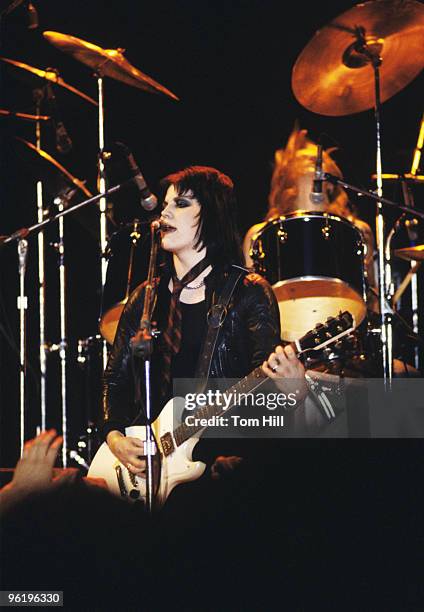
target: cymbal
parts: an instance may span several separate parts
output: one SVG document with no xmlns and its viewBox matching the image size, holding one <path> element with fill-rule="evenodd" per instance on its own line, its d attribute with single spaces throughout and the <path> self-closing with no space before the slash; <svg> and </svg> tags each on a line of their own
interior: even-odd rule
<svg viewBox="0 0 424 612">
<path fill-rule="evenodd" d="M 420 261 L 424 260 L 424 245 L 418 245 L 414 247 L 403 248 L 392 251 L 396 257 L 409 261 Z"/>
<path fill-rule="evenodd" d="M 381 57 L 382 62 L 380 68 L 381 102 L 386 101 L 401 90 L 419 74 L 424 66 L 424 5 L 415 0 L 373 0 L 353 7 L 316 32 L 296 61 L 292 75 L 292 89 L 297 100 L 307 109 L 319 114 L 330 116 L 342 116 L 367 110 L 375 107 L 375 95 L 374 72 L 372 65 L 363 53 L 359 53 L 358 33 L 363 32 L 366 52 L 375 58 Z"/>
<path fill-rule="evenodd" d="M 94 105 L 98 106 L 96 101 L 87 95 L 64 81 L 55 70 L 51 69 L 45 70 L 38 69 L 19 61 L 9 59 L 4 57 L 0 57 L 1 60 L 9 64 L 27 71 L 39 77 L 40 78 L 61 86 L 79 96 Z"/>
<path fill-rule="evenodd" d="M 62 34 L 58 32 L 50 31 L 45 31 L 43 34 L 47 41 L 84 64 L 94 69 L 95 72 L 101 76 L 107 76 L 137 88 L 153 93 L 161 93 L 176 100 L 180 99 L 169 90 L 133 66 L 124 56 L 124 49 L 104 49 L 98 46 L 70 35 Z"/>
<path fill-rule="evenodd" d="M 49 162 L 54 166 L 73 184 L 77 187 L 88 197 L 92 197 L 93 194 L 88 190 L 83 181 L 80 180 L 75 177 L 63 166 L 48 153 L 32 144 L 32 143 L 24 139 L 19 137 L 14 137 L 18 140 L 24 144 L 36 153 L 41 157 Z"/>
<path fill-rule="evenodd" d="M 21 113 L 5 109 L 0 109 L 0 116 L 23 119 L 30 121 L 46 121 L 50 120 L 50 116 L 38 115 L 34 115 L 25 113 Z"/>
</svg>

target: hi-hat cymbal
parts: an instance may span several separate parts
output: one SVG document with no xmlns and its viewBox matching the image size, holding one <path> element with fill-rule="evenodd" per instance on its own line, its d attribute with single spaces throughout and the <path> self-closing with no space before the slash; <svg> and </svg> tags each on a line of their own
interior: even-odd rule
<svg viewBox="0 0 424 612">
<path fill-rule="evenodd" d="M 0 116 L 8 117 L 13 118 L 17 118 L 30 121 L 48 121 L 50 118 L 50 116 L 39 115 L 35 115 L 24 113 L 17 112 L 6 109 L 0 109 Z"/>
<path fill-rule="evenodd" d="M 362 33 L 367 54 L 377 59 L 381 58 L 380 74 L 381 102 L 385 101 L 401 90 L 419 74 L 424 66 L 424 5 L 416 0 L 374 0 L 355 6 L 335 19 L 316 33 L 298 57 L 292 73 L 292 88 L 297 100 L 307 109 L 320 114 L 331 116 L 347 115 L 371 109 L 375 106 L 375 91 L 373 66 L 363 53 L 357 52 L 360 48 L 358 35 Z"/>
<path fill-rule="evenodd" d="M 77 187 L 88 197 L 92 197 L 93 194 L 88 190 L 83 181 L 80 180 L 75 177 L 63 166 L 48 153 L 26 140 L 19 137 L 15 138 L 24 144 L 36 153 L 41 157 L 49 162 L 54 166 L 73 184 Z"/>
<path fill-rule="evenodd" d="M 47 70 L 41 70 L 21 62 L 3 57 L 0 57 L 1 60 L 11 65 L 29 72 L 43 79 L 58 85 L 74 93 L 89 102 L 97 106 L 98 105 L 96 101 L 87 95 L 64 81 L 55 70 L 51 69 Z"/>
<path fill-rule="evenodd" d="M 123 54 L 125 49 L 104 49 L 98 46 L 70 35 L 62 34 L 58 32 L 50 31 L 46 31 L 42 34 L 49 42 L 61 50 L 71 55 L 77 60 L 94 69 L 96 73 L 102 76 L 107 76 L 151 93 L 162 93 L 178 101 L 178 97 L 169 90 L 130 64 Z"/>
<path fill-rule="evenodd" d="M 396 257 L 409 261 L 420 261 L 424 260 L 424 245 L 418 245 L 414 247 L 403 248 L 392 251 Z"/>
</svg>

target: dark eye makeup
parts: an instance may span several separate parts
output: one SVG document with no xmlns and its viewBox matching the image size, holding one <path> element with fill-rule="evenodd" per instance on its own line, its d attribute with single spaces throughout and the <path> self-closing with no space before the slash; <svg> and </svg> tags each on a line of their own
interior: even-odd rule
<svg viewBox="0 0 424 612">
<path fill-rule="evenodd" d="M 177 207 L 182 208 L 191 206 L 192 203 L 191 200 L 184 198 L 178 198 L 175 200 Z"/>
</svg>

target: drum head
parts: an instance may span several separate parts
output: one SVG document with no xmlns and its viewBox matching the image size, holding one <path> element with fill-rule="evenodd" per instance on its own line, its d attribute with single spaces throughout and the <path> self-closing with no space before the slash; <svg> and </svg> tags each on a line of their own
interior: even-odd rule
<svg viewBox="0 0 424 612">
<path fill-rule="evenodd" d="M 282 338 L 290 342 L 298 339 L 317 324 L 346 310 L 354 317 L 355 325 L 359 325 L 366 313 L 363 250 L 362 237 L 358 229 L 347 220 L 335 215 L 318 212 L 299 211 L 292 214 L 273 219 L 255 236 L 252 247 L 253 257 L 256 271 L 266 277 L 274 289 L 279 305 L 281 320 Z"/>
<path fill-rule="evenodd" d="M 366 313 L 366 306 L 360 295 L 348 285 L 337 279 L 323 278 L 315 280 L 309 278 L 304 280 L 296 279 L 280 283 L 276 283 L 273 287 L 279 306 L 281 325 L 281 337 L 288 341 L 294 341 L 300 338 L 320 322 L 325 322 L 327 318 L 337 316 L 340 312 L 349 311 L 354 319 L 355 327 L 361 323 Z"/>
<path fill-rule="evenodd" d="M 107 310 L 107 311 L 103 316 L 100 321 L 99 328 L 100 333 L 105 340 L 111 345 L 113 344 L 117 329 L 119 321 L 127 300 L 125 299 L 120 302 Z"/>
</svg>

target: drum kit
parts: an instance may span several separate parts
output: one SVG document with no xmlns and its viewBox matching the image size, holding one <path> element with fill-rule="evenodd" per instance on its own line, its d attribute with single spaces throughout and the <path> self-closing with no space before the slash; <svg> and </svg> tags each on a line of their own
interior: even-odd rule
<svg viewBox="0 0 424 612">
<path fill-rule="evenodd" d="M 409 280 L 415 292 L 413 330 L 418 337 L 418 301 L 416 273 L 424 256 L 424 245 L 415 243 L 408 247 L 394 250 L 387 248 L 383 205 L 390 202 L 383 198 L 380 125 L 380 105 L 408 85 L 423 69 L 424 6 L 416 0 L 372 0 L 355 6 L 318 31 L 299 55 L 292 72 L 292 90 L 301 105 L 312 112 L 328 116 L 343 116 L 374 109 L 376 121 L 377 163 L 377 191 L 367 193 L 376 200 L 376 225 L 381 319 L 377 326 L 384 352 L 390 357 L 392 308 L 387 305 L 393 295 L 389 258 L 397 257 L 411 262 L 412 273 Z M 271 219 L 254 239 L 252 252 L 256 270 L 266 277 L 273 287 L 280 307 L 284 341 L 294 341 L 320 321 L 346 310 L 353 314 L 357 327 L 367 318 L 366 292 L 367 288 L 364 272 L 364 244 L 359 230 L 346 219 L 333 214 L 306 211 L 293 213 Z M 105 49 L 70 35 L 46 30 L 44 37 L 49 43 L 91 69 L 97 84 L 97 101 L 65 81 L 55 69 L 42 70 L 13 59 L 0 58 L 14 70 L 27 72 L 37 77 L 47 90 L 60 86 L 98 109 L 98 184 L 100 196 L 106 192 L 103 80 L 107 77 L 152 94 L 160 94 L 177 101 L 176 95 L 131 64 L 124 56 L 124 49 Z M 101 263 L 102 305 L 99 330 L 101 335 L 80 342 L 78 358 L 82 365 L 87 361 L 86 347 L 102 342 L 103 364 L 107 355 L 106 342 L 112 344 L 123 307 L 132 289 L 142 281 L 147 270 L 148 249 L 141 248 L 140 222 L 135 220 L 108 237 L 106 196 L 99 198 L 99 232 L 102 257 Z M 0 115 L 34 122 L 36 126 L 36 144 L 19 139 L 27 149 L 56 168 L 74 188 L 91 197 L 84 180 L 78 179 L 41 147 L 41 126 L 49 122 L 50 117 L 41 113 L 42 95 L 37 101 L 34 115 L 2 109 Z M 44 334 L 44 308 L 45 296 L 43 232 L 38 230 L 40 305 L 41 425 L 45 427 L 46 344 Z M 60 350 L 62 369 L 63 464 L 67 465 L 66 426 L 66 377 L 65 270 L 61 267 L 61 309 L 62 316 Z M 417 172 L 424 135 L 422 125 L 411 172 L 400 177 L 411 184 L 424 180 Z M 20 275 L 25 275 L 26 231 L 13 234 L 13 240 L 19 241 Z M 24 439 L 25 381 L 21 374 L 21 447 Z M 41 187 L 38 191 L 38 223 L 45 218 Z M 63 216 L 61 222 L 59 247 L 64 267 Z M 25 342 L 21 339 L 21 373 L 25 371 Z M 408 207 L 407 218 L 417 220 L 424 215 Z M 21 312 L 21 337 L 25 335 L 25 312 Z M 322 172 L 316 179 L 332 181 L 336 178 Z M 338 178 L 341 187 L 356 189 Z M 24 289 L 21 281 L 21 306 L 24 302 Z M 387 355 L 383 360 L 383 369 L 386 373 Z M 62 202 L 59 207 L 61 213 L 66 205 Z"/>
<path fill-rule="evenodd" d="M 394 178 L 409 184 L 421 182 L 424 177 L 417 174 L 424 137 L 424 115 L 410 173 L 402 175 L 386 175 L 382 173 L 381 154 L 380 106 L 414 79 L 424 67 L 424 6 L 414 0 L 401 1 L 379 0 L 356 5 L 317 32 L 299 55 L 292 72 L 292 89 L 300 104 L 314 113 L 329 116 L 343 116 L 374 109 L 376 122 L 377 164 L 377 191 L 364 193 L 376 200 L 376 227 L 378 274 L 378 295 L 381 317 L 371 316 L 373 333 L 379 335 L 379 344 L 370 361 L 381 361 L 380 374 L 389 382 L 399 369 L 397 360 L 393 360 L 393 320 L 397 313 L 393 309 L 408 285 L 412 287 L 412 311 L 413 327 L 408 329 L 415 341 L 415 368 L 407 369 L 418 374 L 419 358 L 417 273 L 424 257 L 424 244 L 417 244 L 418 233 L 408 230 L 411 247 L 391 250 L 391 241 L 400 224 L 398 220 L 390 232 L 385 232 L 386 217 L 382 205 L 397 206 L 383 197 L 382 180 Z M 283 340 L 295 340 L 313 326 L 314 321 L 323 320 L 345 309 L 351 312 L 358 328 L 367 315 L 367 283 L 363 266 L 365 245 L 357 228 L 347 220 L 332 214 L 312 212 L 307 210 L 272 218 L 252 239 L 251 254 L 257 271 L 264 275 L 273 286 L 280 308 Z M 404 189 L 407 208 L 396 206 L 405 211 L 401 218 L 407 228 L 422 223 L 423 213 L 415 210 L 411 190 Z M 392 257 L 411 261 L 411 268 L 395 293 L 390 263 Z M 315 179 L 326 180 L 364 196 L 362 190 L 322 171 L 317 162 Z M 363 375 L 370 375 L 371 370 L 363 370 Z"/>
</svg>

